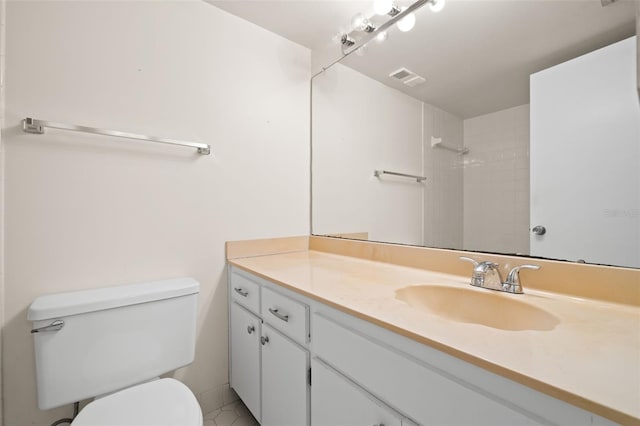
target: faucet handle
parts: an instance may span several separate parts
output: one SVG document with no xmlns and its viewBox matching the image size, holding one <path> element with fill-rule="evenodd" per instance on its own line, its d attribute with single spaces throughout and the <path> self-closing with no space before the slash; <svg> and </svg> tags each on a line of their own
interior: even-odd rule
<svg viewBox="0 0 640 426">
<path fill-rule="evenodd" d="M 460 256 L 459 259 L 465 261 L 472 263 L 474 266 L 474 268 L 478 266 L 479 264 L 479 262 L 473 259 L 468 257 Z"/>
<path fill-rule="evenodd" d="M 498 289 L 502 286 L 502 282 L 499 269 L 498 268 L 499 264 L 489 261 L 485 261 L 479 262 L 473 259 L 466 257 L 459 257 L 461 260 L 469 262 L 474 265 L 470 284 L 477 287 L 485 287 L 494 289 Z"/>
<path fill-rule="evenodd" d="M 479 262 L 471 258 L 462 256 L 458 259 L 472 263 L 474 267 L 474 273 L 485 273 L 491 269 L 495 269 L 500 265 L 490 261 L 483 261 Z"/>
<path fill-rule="evenodd" d="M 526 264 L 514 267 L 509 273 L 506 280 L 503 285 L 504 289 L 509 292 L 519 294 L 523 293 L 523 289 L 520 283 L 519 276 L 519 271 L 522 269 L 527 269 L 538 270 L 542 268 L 537 265 L 530 265 Z"/>
</svg>

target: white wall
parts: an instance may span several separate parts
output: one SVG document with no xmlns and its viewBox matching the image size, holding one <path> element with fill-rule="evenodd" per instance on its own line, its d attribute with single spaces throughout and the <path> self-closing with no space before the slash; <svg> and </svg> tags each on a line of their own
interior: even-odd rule
<svg viewBox="0 0 640 426">
<path fill-rule="evenodd" d="M 227 382 L 227 300 L 224 253 L 225 240 L 308 234 L 309 176 L 309 50 L 199 1 L 112 2 L 16 1 L 7 3 L 6 121 L 2 140 L 5 157 L 5 241 L 6 289 L 3 358 L 5 407 L 4 416 L 6 426 L 43 425 L 70 414 L 70 407 L 44 412 L 37 410 L 33 348 L 26 311 L 31 301 L 40 294 L 190 275 L 201 282 L 196 358 L 193 365 L 176 373 L 200 398 L 206 409 L 221 404 L 221 390 Z M 213 156 L 199 156 L 189 149 L 52 130 L 43 135 L 25 135 L 18 127 L 25 116 L 211 143 Z"/>
<path fill-rule="evenodd" d="M 464 249 L 491 252 L 529 254 L 529 106 L 528 104 L 464 120 L 464 144 L 470 151 L 464 158 Z"/>
<path fill-rule="evenodd" d="M 422 201 L 423 185 L 414 180 L 389 176 L 373 177 L 374 170 L 379 169 L 418 175 L 422 175 L 422 103 L 338 63 L 313 80 L 313 126 L 312 130 L 313 158 L 313 230 L 314 234 L 330 234 L 368 232 L 370 240 L 401 242 L 407 244 L 422 244 Z"/>
<path fill-rule="evenodd" d="M 313 233 L 318 234 L 336 234 L 368 232 L 370 240 L 482 251 L 529 254 L 529 105 L 524 105 L 465 120 L 429 104 L 423 103 L 371 79 L 341 64 L 337 64 L 313 80 Z M 373 169 L 383 169 L 427 176 L 427 181 L 421 185 L 409 179 L 388 177 L 377 179 L 372 176 Z M 431 136 L 443 139 L 441 144 L 454 148 L 469 147 L 469 153 L 462 156 L 447 150 L 431 146 Z"/>
<path fill-rule="evenodd" d="M 318 234 L 336 234 L 367 232 L 370 240 L 443 247 L 462 248 L 463 203 L 462 158 L 449 151 L 431 148 L 431 136 L 442 137 L 445 144 L 454 147 L 463 147 L 463 127 L 462 120 L 446 112 L 380 83 L 341 64 L 336 64 L 313 80 L 313 233 Z M 386 175 L 378 179 L 372 175 L 376 169 L 426 176 L 426 181 L 420 184 L 411 179 Z"/>
</svg>

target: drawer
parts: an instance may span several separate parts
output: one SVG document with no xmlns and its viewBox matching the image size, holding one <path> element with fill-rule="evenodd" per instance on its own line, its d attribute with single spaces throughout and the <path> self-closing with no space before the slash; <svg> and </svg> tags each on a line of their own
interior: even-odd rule
<svg viewBox="0 0 640 426">
<path fill-rule="evenodd" d="M 462 379 L 431 367 L 408 356 L 385 344 L 357 332 L 321 315 L 314 315 L 313 320 L 314 347 L 316 356 L 390 406 L 414 419 L 420 424 L 457 425 L 463 424 L 486 425 L 530 425 L 538 423 L 505 405 L 497 402 L 495 397 L 466 385 Z"/>
<path fill-rule="evenodd" d="M 267 288 L 262 288 L 262 320 L 297 342 L 304 345 L 308 340 L 308 306 L 293 300 Z"/>
<path fill-rule="evenodd" d="M 233 270 L 232 271 L 230 279 L 231 280 L 230 287 L 231 296 L 232 300 L 243 306 L 255 314 L 259 316 L 260 302 L 260 285 L 243 275 Z"/>
<path fill-rule="evenodd" d="M 365 391 L 317 359 L 312 360 L 312 383 L 313 389 L 311 400 L 312 425 L 329 426 L 356 425 L 372 425 L 399 426 L 403 424 L 401 415 L 380 402 Z"/>
</svg>

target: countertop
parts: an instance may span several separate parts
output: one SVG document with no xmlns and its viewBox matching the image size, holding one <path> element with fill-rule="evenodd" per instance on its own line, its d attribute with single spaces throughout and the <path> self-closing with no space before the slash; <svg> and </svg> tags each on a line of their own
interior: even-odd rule
<svg viewBox="0 0 640 426">
<path fill-rule="evenodd" d="M 413 285 L 432 284 L 469 288 L 475 291 L 490 292 L 469 286 L 469 277 L 439 273 L 381 262 L 310 250 L 228 260 L 231 264 L 274 282 L 300 294 L 376 324 L 589 411 L 623 424 L 640 424 L 640 308 L 632 306 L 573 297 L 529 289 L 524 281 L 525 295 L 515 295 L 492 292 L 498 297 L 510 297 L 548 311 L 560 320 L 552 330 L 538 331 L 527 330 L 508 331 L 471 323 L 463 323 L 413 308 L 396 297 L 396 290 Z"/>
</svg>

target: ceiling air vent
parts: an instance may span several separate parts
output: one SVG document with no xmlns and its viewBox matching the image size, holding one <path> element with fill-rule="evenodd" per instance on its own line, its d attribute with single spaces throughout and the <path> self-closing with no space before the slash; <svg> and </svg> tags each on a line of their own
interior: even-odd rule
<svg viewBox="0 0 640 426">
<path fill-rule="evenodd" d="M 414 87 L 425 82 L 426 79 L 405 68 L 401 68 L 396 70 L 389 74 L 389 77 L 398 80 L 402 82 L 406 85 L 410 87 Z"/>
<path fill-rule="evenodd" d="M 414 87 L 425 82 L 426 80 L 425 78 L 415 75 L 414 77 L 408 78 L 403 81 L 404 84 L 410 87 Z"/>
</svg>

